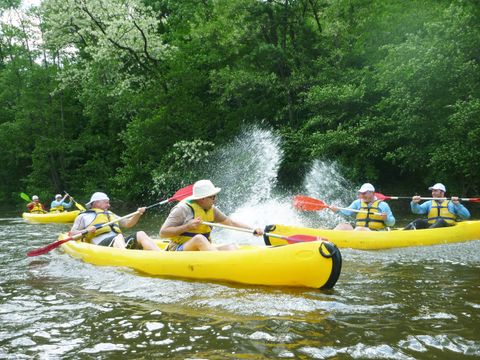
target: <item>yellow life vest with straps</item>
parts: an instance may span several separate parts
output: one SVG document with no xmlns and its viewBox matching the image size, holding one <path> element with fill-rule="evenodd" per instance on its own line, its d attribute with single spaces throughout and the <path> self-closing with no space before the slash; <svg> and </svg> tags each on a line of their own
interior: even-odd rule
<svg viewBox="0 0 480 360">
<path fill-rule="evenodd" d="M 30 213 L 46 213 L 46 211 L 44 211 L 42 206 L 41 203 L 34 203 L 33 207 L 30 209 Z"/>
<path fill-rule="evenodd" d="M 87 211 L 83 214 L 95 213 L 95 217 L 93 221 L 86 226 L 95 226 L 107 223 L 115 219 L 116 216 L 111 212 L 107 210 L 106 211 L 101 209 L 93 208 Z M 83 241 L 91 243 L 92 239 L 98 236 L 112 231 L 120 235 L 122 232 L 118 224 L 119 223 L 114 223 L 107 226 L 101 227 L 97 229 L 94 233 L 88 233 L 83 237 Z"/>
<path fill-rule="evenodd" d="M 364 211 L 366 212 L 361 212 L 357 213 L 356 220 L 356 226 L 363 227 L 367 227 L 373 230 L 380 230 L 386 228 L 386 226 L 380 214 L 379 204 L 382 200 L 376 200 L 369 205 L 362 200 L 360 210 Z"/>
<path fill-rule="evenodd" d="M 457 218 L 455 214 L 451 213 L 448 209 L 449 200 L 438 201 L 436 200 L 432 200 L 432 205 L 430 210 L 428 214 L 428 224 L 434 224 L 437 220 L 441 219 L 445 220 L 448 224 L 452 225 L 456 223 Z"/>
<path fill-rule="evenodd" d="M 210 235 L 212 228 L 209 226 L 202 224 L 195 229 L 190 230 L 170 239 L 173 242 L 180 245 L 185 243 L 193 237 L 199 234 L 203 235 L 211 242 Z M 200 206 L 196 202 L 190 201 L 185 202 L 192 210 L 194 218 L 201 217 L 202 221 L 213 222 L 214 220 L 214 211 L 213 207 L 206 211 Z"/>
<path fill-rule="evenodd" d="M 63 205 L 58 205 L 60 206 L 52 207 L 50 208 L 50 212 L 63 212 L 65 210 Z"/>
</svg>

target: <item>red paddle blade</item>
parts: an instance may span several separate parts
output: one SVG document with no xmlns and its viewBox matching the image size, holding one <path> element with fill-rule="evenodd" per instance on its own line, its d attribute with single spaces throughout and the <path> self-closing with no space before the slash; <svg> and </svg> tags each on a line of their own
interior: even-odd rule
<svg viewBox="0 0 480 360">
<path fill-rule="evenodd" d="M 470 198 L 465 201 L 474 202 L 480 202 L 480 198 Z"/>
<path fill-rule="evenodd" d="M 308 242 L 313 241 L 326 240 L 320 237 L 307 235 L 293 235 L 291 236 L 285 237 L 285 240 L 289 243 Z"/>
<path fill-rule="evenodd" d="M 298 195 L 294 197 L 293 206 L 301 210 L 308 211 L 316 211 L 324 209 L 329 207 L 323 201 L 313 198 L 306 196 L 300 195 Z"/>
<path fill-rule="evenodd" d="M 192 195 L 193 193 L 193 185 L 190 185 L 188 186 L 178 190 L 172 197 L 168 199 L 168 202 L 176 201 L 180 201 Z"/>
<path fill-rule="evenodd" d="M 389 196 L 387 196 L 383 194 L 379 193 L 377 193 L 375 192 L 374 194 L 377 199 L 382 200 L 389 200 L 392 198 Z"/>
<path fill-rule="evenodd" d="M 55 242 L 41 248 L 35 249 L 27 253 L 27 256 L 30 257 L 41 255 L 46 253 L 58 247 L 64 243 L 71 240 L 74 240 L 73 236 L 62 240 L 59 240 Z"/>
</svg>

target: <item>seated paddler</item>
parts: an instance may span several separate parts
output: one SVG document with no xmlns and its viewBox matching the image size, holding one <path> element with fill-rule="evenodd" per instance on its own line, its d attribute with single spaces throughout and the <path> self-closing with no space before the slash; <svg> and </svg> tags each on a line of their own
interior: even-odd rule
<svg viewBox="0 0 480 360">
<path fill-rule="evenodd" d="M 369 183 L 364 183 L 358 191 L 358 199 L 352 202 L 348 207 L 348 208 L 356 211 L 342 210 L 333 205 L 329 208 L 335 212 L 338 212 L 345 216 L 356 216 L 355 221 L 355 227 L 348 223 L 343 223 L 336 226 L 335 230 L 377 231 L 382 230 L 387 230 L 395 224 L 395 219 L 389 205 L 385 202 L 375 197 L 375 189 L 373 185 Z"/>
<path fill-rule="evenodd" d="M 65 209 L 70 209 L 73 203 L 71 198 L 69 202 L 64 201 L 70 196 L 66 195 L 63 198 L 61 194 L 56 194 L 54 199 L 51 203 L 50 208 L 50 212 L 62 212 L 67 210 Z"/>
<path fill-rule="evenodd" d="M 220 223 L 225 225 L 249 229 L 249 226 L 238 221 L 231 219 L 218 209 L 215 205 L 216 200 L 221 188 L 215 187 L 210 180 L 198 180 L 193 187 L 193 194 L 173 207 L 169 215 L 160 229 L 160 237 L 169 239 L 170 241 L 166 250 L 171 251 L 225 251 L 238 249 L 236 245 L 232 244 L 216 245 L 212 244 L 211 235 L 212 227 L 202 223 L 203 221 L 215 223 Z M 263 230 L 259 228 L 253 233 L 257 236 L 263 235 Z"/>
<path fill-rule="evenodd" d="M 420 218 L 413 221 L 406 226 L 403 230 L 408 230 L 445 227 L 451 226 L 461 219 L 466 219 L 470 218 L 470 213 L 466 207 L 461 204 L 458 197 L 445 198 L 446 192 L 446 187 L 441 183 L 437 183 L 429 188 L 434 199 L 426 201 L 420 204 L 421 198 L 420 196 L 413 196 L 410 204 L 412 213 L 422 215 L 427 214 L 427 219 Z"/>
<path fill-rule="evenodd" d="M 41 203 L 39 198 L 37 195 L 33 195 L 30 203 L 27 204 L 27 208 L 30 213 L 33 213 L 42 214 L 47 212 L 44 205 Z"/>
<path fill-rule="evenodd" d="M 96 245 L 102 246 L 119 248 L 153 250 L 158 251 L 160 250 L 153 240 L 143 231 L 138 231 L 129 236 L 125 237 L 120 227 L 126 228 L 130 228 L 137 224 L 146 209 L 145 207 L 138 208 L 138 213 L 131 217 L 106 226 L 100 226 L 120 217 L 109 210 L 110 206 L 109 198 L 104 192 L 95 192 L 86 206 L 89 209 L 77 216 L 71 229 L 68 235 L 73 236 L 80 233 L 85 229 L 88 229 L 88 233 L 81 240 Z"/>
</svg>

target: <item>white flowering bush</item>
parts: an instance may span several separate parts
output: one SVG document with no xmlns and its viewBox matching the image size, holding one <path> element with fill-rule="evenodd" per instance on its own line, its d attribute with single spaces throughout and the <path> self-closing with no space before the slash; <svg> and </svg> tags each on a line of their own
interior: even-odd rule
<svg viewBox="0 0 480 360">
<path fill-rule="evenodd" d="M 172 146 L 171 150 L 162 160 L 160 164 L 152 173 L 152 178 L 153 186 L 151 195 L 165 195 L 173 193 L 178 189 L 194 182 L 198 179 L 203 170 L 206 169 L 213 151 L 215 143 L 199 139 L 195 139 L 191 141 L 179 141 Z"/>
</svg>

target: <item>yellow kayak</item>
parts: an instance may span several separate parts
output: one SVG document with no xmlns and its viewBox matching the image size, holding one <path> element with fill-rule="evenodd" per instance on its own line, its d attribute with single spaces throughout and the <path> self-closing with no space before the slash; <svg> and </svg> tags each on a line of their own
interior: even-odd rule
<svg viewBox="0 0 480 360">
<path fill-rule="evenodd" d="M 61 245 L 64 251 L 73 257 L 95 265 L 128 267 L 149 275 L 230 282 L 255 285 L 305 287 L 326 289 L 334 286 L 340 274 L 342 260 L 340 252 L 334 245 L 328 242 L 318 241 L 285 246 L 241 246 L 239 250 L 214 252 L 200 251 L 179 252 L 131 250 L 104 247 L 78 241 L 69 241 Z M 158 241 L 159 247 L 164 248 L 168 242 Z"/>
<path fill-rule="evenodd" d="M 322 229 L 316 229 L 282 225 L 270 225 L 266 227 L 266 232 L 288 236 L 296 235 L 300 234 L 305 235 L 318 236 L 329 240 L 340 248 L 349 248 L 367 250 L 371 250 L 415 246 L 423 246 L 467 241 L 480 239 L 480 221 L 465 221 L 457 223 L 455 226 L 433 229 L 411 230 L 406 231 L 401 229 L 397 229 L 390 231 L 346 231 Z M 266 236 L 265 241 L 268 245 L 278 245 L 288 243 L 284 240 Z"/>
<path fill-rule="evenodd" d="M 23 219 L 29 222 L 36 223 L 72 223 L 81 211 L 78 210 L 73 210 L 75 211 L 61 212 L 34 213 L 30 213 L 24 212 L 22 215 Z"/>
</svg>

